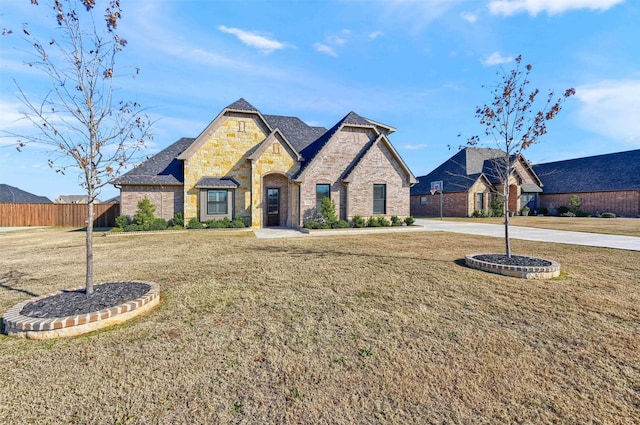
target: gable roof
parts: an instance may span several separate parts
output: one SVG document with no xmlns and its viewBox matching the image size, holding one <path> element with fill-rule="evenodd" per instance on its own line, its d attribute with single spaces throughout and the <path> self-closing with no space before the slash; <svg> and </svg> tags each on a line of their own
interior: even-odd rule
<svg viewBox="0 0 640 425">
<path fill-rule="evenodd" d="M 640 149 L 634 150 L 593 156 L 533 165 L 533 168 L 544 184 L 544 194 L 631 190 L 640 190 Z"/>
<path fill-rule="evenodd" d="M 189 147 L 196 140 L 193 138 L 181 138 L 179 140 L 145 161 L 130 171 L 112 181 L 113 184 L 137 185 L 141 184 L 162 185 L 181 185 L 184 181 L 184 177 L 183 162 L 176 158 Z"/>
<path fill-rule="evenodd" d="M 0 203 L 45 203 L 49 204 L 53 202 L 48 198 L 43 196 L 39 196 L 25 191 L 15 187 L 5 184 L 0 184 Z"/>
<path fill-rule="evenodd" d="M 505 152 L 499 149 L 470 147 L 464 147 L 430 173 L 424 176 L 418 177 L 419 183 L 411 188 L 411 195 L 429 194 L 432 181 L 443 181 L 443 192 L 459 192 L 468 191 L 481 176 L 491 185 L 501 182 L 496 173 L 496 161 L 505 156 Z M 521 154 L 510 159 L 518 159 L 524 168 L 529 170 L 538 183 L 542 184 L 539 178 Z M 542 191 L 537 184 L 529 184 L 526 191 L 537 192 Z"/>
<path fill-rule="evenodd" d="M 282 116 L 274 115 L 262 115 L 273 130 L 278 129 L 296 151 L 299 153 L 310 144 L 328 131 L 323 127 L 315 127 L 309 126 L 297 117 Z"/>
</svg>

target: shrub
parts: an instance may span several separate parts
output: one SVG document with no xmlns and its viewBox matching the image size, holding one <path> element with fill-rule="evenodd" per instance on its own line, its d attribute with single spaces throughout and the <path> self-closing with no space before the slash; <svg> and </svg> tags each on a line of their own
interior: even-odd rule
<svg viewBox="0 0 640 425">
<path fill-rule="evenodd" d="M 316 220 L 308 220 L 304 223 L 304 227 L 308 229 L 327 229 L 331 227 L 326 223 Z"/>
<path fill-rule="evenodd" d="M 145 230 L 144 226 L 133 223 L 124 227 L 124 231 L 126 232 L 141 231 Z"/>
<path fill-rule="evenodd" d="M 566 206 L 560 206 L 557 210 L 558 214 L 561 216 L 569 212 L 569 208 Z"/>
<path fill-rule="evenodd" d="M 542 215 L 548 215 L 549 213 L 547 208 L 546 207 L 542 207 L 542 208 L 537 209 L 537 214 Z"/>
<path fill-rule="evenodd" d="M 399 217 L 394 215 L 394 216 L 391 217 L 391 225 L 394 226 L 400 226 L 402 225 L 402 221 Z"/>
<path fill-rule="evenodd" d="M 199 221 L 198 218 L 194 217 L 192 217 L 189 221 L 187 227 L 187 228 L 192 229 L 202 229 L 204 228 L 204 224 Z"/>
<path fill-rule="evenodd" d="M 334 201 L 327 197 L 326 197 L 321 200 L 320 213 L 325 223 L 332 227 L 336 223 L 338 222 L 338 217 L 336 213 L 336 206 Z"/>
<path fill-rule="evenodd" d="M 110 229 L 110 232 L 115 233 L 124 232 L 124 228 L 122 227 L 114 227 Z"/>
<path fill-rule="evenodd" d="M 224 217 L 220 219 L 211 219 L 204 222 L 205 226 L 212 229 L 215 228 L 228 228 L 233 227 L 232 224 L 231 219 L 230 221 L 228 217 Z"/>
<path fill-rule="evenodd" d="M 124 229 L 127 225 L 131 224 L 131 223 L 128 216 L 124 215 L 119 215 L 115 220 L 116 227 L 120 229 Z"/>
<path fill-rule="evenodd" d="M 369 218 L 367 221 L 367 227 L 380 227 L 381 225 L 377 218 L 375 217 L 369 217 Z"/>
<path fill-rule="evenodd" d="M 569 211 L 575 214 L 580 210 L 581 205 L 581 201 L 579 196 L 577 195 L 573 195 L 570 197 L 569 206 Z"/>
<path fill-rule="evenodd" d="M 166 219 L 162 218 L 155 218 L 155 219 L 149 223 L 148 230 L 166 230 L 168 227 L 168 223 Z"/>
<path fill-rule="evenodd" d="M 137 210 L 133 218 L 133 221 L 135 224 L 143 226 L 143 229 L 148 229 L 151 223 L 155 218 L 154 214 L 155 212 L 155 206 L 151 203 L 147 197 L 139 201 L 137 205 Z"/>
<path fill-rule="evenodd" d="M 503 206 L 504 207 L 503 203 L 499 196 L 493 196 L 492 200 L 491 201 L 489 210 L 490 212 L 490 216 L 495 217 L 502 217 L 504 214 Z"/>
<path fill-rule="evenodd" d="M 412 216 L 407 216 L 404 220 L 404 221 L 407 226 L 410 226 L 414 224 L 415 220 Z"/>
<path fill-rule="evenodd" d="M 352 217 L 352 223 L 354 228 L 361 228 L 365 227 L 366 223 L 365 219 L 361 216 L 360 215 L 356 215 Z"/>
<path fill-rule="evenodd" d="M 491 215 L 490 210 L 476 210 L 472 213 L 472 217 L 479 218 L 483 218 L 490 217 Z"/>
<path fill-rule="evenodd" d="M 177 226 L 184 227 L 184 216 L 182 212 L 176 212 L 174 215 L 172 220 L 171 221 L 171 226 L 173 227 Z"/>
<path fill-rule="evenodd" d="M 590 217 L 593 215 L 589 213 L 584 211 L 578 211 L 575 213 L 576 217 Z"/>
<path fill-rule="evenodd" d="M 391 222 L 385 217 L 381 216 L 383 217 L 378 217 L 378 222 L 381 227 L 389 227 L 391 226 Z"/>
<path fill-rule="evenodd" d="M 612 212 L 604 212 L 599 216 L 602 218 L 616 218 L 616 214 Z"/>
<path fill-rule="evenodd" d="M 575 215 L 573 212 L 567 211 L 569 212 L 561 213 L 560 216 L 563 217 L 576 217 L 576 213 Z"/>
<path fill-rule="evenodd" d="M 243 228 L 247 227 L 244 218 L 241 216 L 236 216 L 230 224 L 230 227 L 237 228 Z"/>
<path fill-rule="evenodd" d="M 349 224 L 347 221 L 343 220 L 340 220 L 338 221 L 332 225 L 332 228 L 349 228 Z"/>
</svg>

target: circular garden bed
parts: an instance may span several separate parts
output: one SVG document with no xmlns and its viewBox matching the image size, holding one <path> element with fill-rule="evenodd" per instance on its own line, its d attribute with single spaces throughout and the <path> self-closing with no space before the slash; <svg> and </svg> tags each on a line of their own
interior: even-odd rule
<svg viewBox="0 0 640 425">
<path fill-rule="evenodd" d="M 549 279 L 560 275 L 560 264 L 555 261 L 533 257 L 512 255 L 511 258 L 504 254 L 481 253 L 477 254 L 470 254 L 465 257 L 465 264 L 469 267 L 489 272 L 515 277 L 529 279 Z"/>
<path fill-rule="evenodd" d="M 24 301 L 8 309 L 2 317 L 4 334 L 36 339 L 46 339 L 79 335 L 127 321 L 150 310 L 160 302 L 159 284 L 151 282 L 124 281 L 106 283 L 94 286 L 94 293 L 88 297 L 82 287 L 63 290 Z"/>
</svg>

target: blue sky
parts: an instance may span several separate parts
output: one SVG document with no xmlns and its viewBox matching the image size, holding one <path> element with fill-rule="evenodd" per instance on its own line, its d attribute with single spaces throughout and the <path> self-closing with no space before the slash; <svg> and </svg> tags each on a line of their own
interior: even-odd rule
<svg viewBox="0 0 640 425">
<path fill-rule="evenodd" d="M 118 29 L 129 43 L 118 60 L 121 69 L 141 68 L 137 78 L 120 78 L 118 96 L 140 102 L 156 122 L 152 131 L 154 136 L 145 154 L 151 155 L 184 136 L 195 138 L 224 107 L 243 97 L 265 114 L 297 116 L 311 125 L 330 127 L 351 111 L 398 129 L 390 139 L 416 176 L 425 175 L 450 156 L 470 137 L 483 131 L 474 115 L 475 107 L 492 101 L 490 92 L 481 86 L 497 81 L 496 71 L 513 68 L 513 58 L 521 54 L 525 63 L 533 64 L 530 87 L 561 92 L 575 86 L 577 93 L 548 126 L 549 133 L 524 153 L 533 164 L 640 148 L 640 2 L 633 0 L 276 0 L 165 0 L 161 1 L 121 0 L 124 14 Z M 19 35 L 24 21 L 46 41 L 55 31 L 43 5 L 34 8 L 28 0 L 0 0 L 0 27 L 13 30 L 14 34 L 0 37 L 0 131 L 25 132 L 14 79 L 34 97 L 47 91 L 47 80 L 24 64 L 29 47 Z M 34 145 L 17 152 L 8 138 L 0 138 L 0 182 L 52 199 L 61 194 L 82 194 L 75 171 L 57 175 L 46 163 L 51 154 Z M 104 199 L 119 194 L 115 188 L 107 186 L 100 197 Z"/>
</svg>

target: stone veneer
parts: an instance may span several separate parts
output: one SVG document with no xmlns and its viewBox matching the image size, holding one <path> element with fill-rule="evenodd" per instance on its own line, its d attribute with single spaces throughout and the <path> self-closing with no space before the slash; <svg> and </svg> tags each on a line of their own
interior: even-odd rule
<svg viewBox="0 0 640 425">
<path fill-rule="evenodd" d="M 22 315 L 21 312 L 27 304 L 62 293 L 63 291 L 59 291 L 24 301 L 8 309 L 2 317 L 4 329 L 4 334 L 39 340 L 79 335 L 124 322 L 134 317 L 145 313 L 157 305 L 160 300 L 159 284 L 152 282 L 139 282 L 150 286 L 149 291 L 140 297 L 113 307 L 90 313 L 63 317 L 49 318 L 35 318 Z M 81 290 L 85 287 L 79 287 L 63 290 L 64 292 Z"/>
<path fill-rule="evenodd" d="M 542 259 L 551 263 L 549 266 L 525 266 L 505 265 L 483 261 L 474 257 L 487 254 L 476 253 L 465 256 L 465 264 L 469 267 L 489 272 L 513 277 L 529 279 L 548 279 L 556 277 L 560 275 L 560 264 L 554 261 Z"/>
</svg>

